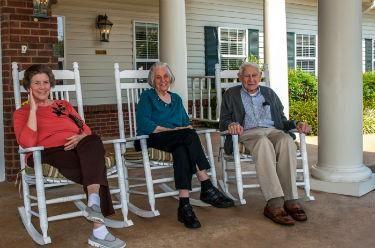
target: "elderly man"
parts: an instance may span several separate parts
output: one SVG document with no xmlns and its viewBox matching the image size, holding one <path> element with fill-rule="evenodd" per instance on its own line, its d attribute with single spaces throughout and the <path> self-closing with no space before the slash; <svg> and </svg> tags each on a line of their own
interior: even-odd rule
<svg viewBox="0 0 375 248">
<path fill-rule="evenodd" d="M 221 107 L 220 122 L 220 131 L 227 131 L 230 135 L 239 134 L 239 139 L 251 153 L 254 158 L 260 186 L 263 194 L 267 203 L 264 209 L 264 215 L 279 224 L 286 225 L 293 225 L 297 221 L 303 221 L 307 220 L 306 214 L 299 202 L 296 184 L 296 148 L 292 136 L 295 136 L 288 131 L 296 128 L 299 132 L 306 133 L 310 132 L 310 128 L 307 123 L 289 120 L 284 116 L 282 104 L 277 95 L 271 88 L 259 85 L 261 77 L 261 72 L 257 64 L 245 62 L 240 66 L 238 76 L 243 85 L 233 87 L 227 90 L 224 95 Z M 225 145 L 225 153 L 231 154 L 233 149 L 231 136 L 228 135 Z"/>
</svg>

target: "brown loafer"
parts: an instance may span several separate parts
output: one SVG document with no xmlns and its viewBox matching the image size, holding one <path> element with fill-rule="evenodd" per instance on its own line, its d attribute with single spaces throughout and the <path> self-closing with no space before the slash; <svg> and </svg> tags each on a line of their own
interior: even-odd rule
<svg viewBox="0 0 375 248">
<path fill-rule="evenodd" d="M 272 220 L 274 222 L 282 225 L 286 225 L 290 226 L 295 224 L 295 222 L 282 207 L 274 208 L 272 208 L 268 206 L 267 205 L 264 209 L 264 215 L 268 218 Z"/>
<path fill-rule="evenodd" d="M 284 204 L 284 208 L 285 210 L 294 220 L 299 221 L 305 221 L 307 220 L 307 216 L 305 212 L 301 206 L 300 204 L 296 203 L 292 203 L 290 204 Z"/>
</svg>

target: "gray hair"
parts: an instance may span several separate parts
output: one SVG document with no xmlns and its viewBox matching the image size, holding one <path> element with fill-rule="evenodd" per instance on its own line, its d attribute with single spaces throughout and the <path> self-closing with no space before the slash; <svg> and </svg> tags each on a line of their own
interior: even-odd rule
<svg viewBox="0 0 375 248">
<path fill-rule="evenodd" d="M 155 69 L 160 68 L 165 68 L 167 69 L 167 73 L 171 79 L 170 85 L 171 84 L 173 84 L 175 80 L 175 77 L 172 72 L 168 64 L 164 62 L 162 62 L 158 61 L 160 62 L 155 62 L 151 67 L 149 71 L 148 80 L 149 85 L 153 88 L 155 88 L 155 82 L 154 84 L 155 74 Z"/>
<path fill-rule="evenodd" d="M 239 70 L 238 74 L 241 75 L 243 75 L 243 73 L 246 67 L 251 67 L 257 70 L 260 74 L 262 73 L 258 64 L 253 62 L 243 62 L 240 67 Z"/>
</svg>

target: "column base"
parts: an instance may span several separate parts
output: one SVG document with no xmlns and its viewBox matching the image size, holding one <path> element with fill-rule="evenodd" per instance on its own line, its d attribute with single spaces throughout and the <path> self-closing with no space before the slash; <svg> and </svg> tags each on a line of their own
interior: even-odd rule
<svg viewBox="0 0 375 248">
<path fill-rule="evenodd" d="M 354 165 L 350 164 L 346 165 L 342 165 L 341 167 L 330 166 L 329 164 L 317 164 L 312 166 L 311 171 L 311 175 L 315 178 L 319 180 L 330 182 L 337 182 L 350 183 L 366 181 L 371 177 L 372 173 L 369 168 L 362 164 Z"/>
<path fill-rule="evenodd" d="M 322 181 L 314 178 L 310 178 L 311 189 L 314 190 L 330 193 L 342 194 L 343 195 L 355 196 L 359 197 L 375 189 L 375 173 L 373 173 L 371 177 L 368 180 L 359 182 L 332 182 Z"/>
</svg>

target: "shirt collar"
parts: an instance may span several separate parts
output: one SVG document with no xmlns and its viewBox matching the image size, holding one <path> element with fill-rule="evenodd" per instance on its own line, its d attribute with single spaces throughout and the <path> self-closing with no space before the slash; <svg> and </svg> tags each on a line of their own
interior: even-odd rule
<svg viewBox="0 0 375 248">
<path fill-rule="evenodd" d="M 243 84 L 241 90 L 241 91 L 247 94 L 252 97 L 255 97 L 259 95 L 260 93 L 260 88 L 258 85 L 257 91 L 255 93 L 251 94 L 243 87 Z"/>
</svg>

